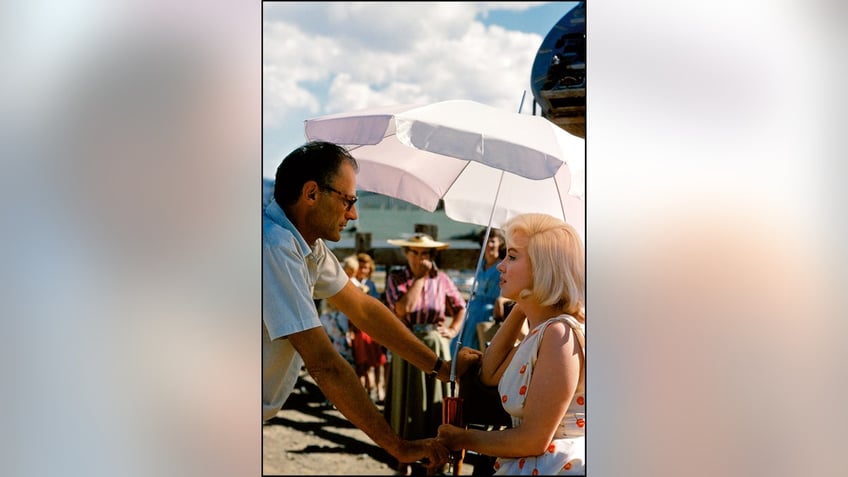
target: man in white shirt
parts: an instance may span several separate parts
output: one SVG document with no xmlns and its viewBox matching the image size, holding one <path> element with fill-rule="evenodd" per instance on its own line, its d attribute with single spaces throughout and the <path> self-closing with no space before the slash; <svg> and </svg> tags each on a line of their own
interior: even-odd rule
<svg viewBox="0 0 848 477">
<path fill-rule="evenodd" d="M 433 438 L 406 441 L 396 434 L 369 398 L 353 369 L 333 347 L 321 323 L 313 299 L 326 299 L 358 327 L 401 357 L 440 380 L 449 381 L 450 362 L 444 362 L 419 340 L 378 300 L 356 288 L 323 240 L 338 241 L 349 220 L 357 219 L 355 189 L 358 166 L 355 159 L 342 147 L 327 142 L 311 142 L 293 151 L 283 160 L 276 173 L 274 197 L 265 208 L 263 218 L 263 419 L 268 420 L 276 414 L 292 391 L 303 364 L 321 390 L 343 415 L 400 462 L 427 461 L 429 467 L 435 469 L 448 462 L 449 452 Z M 477 350 L 463 349 L 457 357 L 457 376 L 461 374 L 482 355 Z"/>
</svg>

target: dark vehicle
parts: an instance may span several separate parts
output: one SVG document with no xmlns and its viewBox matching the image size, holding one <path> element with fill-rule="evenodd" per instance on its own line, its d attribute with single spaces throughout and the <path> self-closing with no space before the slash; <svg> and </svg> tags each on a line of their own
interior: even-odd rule
<svg viewBox="0 0 848 477">
<path fill-rule="evenodd" d="M 574 135 L 585 138 L 585 99 L 586 77 L 586 17 L 585 2 L 578 2 L 572 9 L 568 11 L 550 31 L 539 48 L 531 71 L 531 86 L 535 102 L 542 108 L 540 114 Z"/>
<path fill-rule="evenodd" d="M 542 89 L 547 90 L 567 88 L 585 88 L 586 60 L 586 34 L 579 32 L 563 34 L 557 41 L 554 48 L 551 60 Z"/>
</svg>

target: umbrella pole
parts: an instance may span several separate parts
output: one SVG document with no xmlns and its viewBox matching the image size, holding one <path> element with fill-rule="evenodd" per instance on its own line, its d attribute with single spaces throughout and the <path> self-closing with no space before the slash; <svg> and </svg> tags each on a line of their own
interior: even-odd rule
<svg viewBox="0 0 848 477">
<path fill-rule="evenodd" d="M 497 189 L 483 241 L 474 276 L 468 302 L 469 305 L 475 299 L 478 283 L 477 279 L 481 270 L 484 259 L 486 246 L 491 229 L 492 222 L 503 180 L 505 172 L 501 170 Z M 457 341 L 452 355 L 450 377 L 450 397 L 455 397 L 456 367 L 456 358 L 462 346 L 462 337 L 465 326 L 468 320 L 466 318 L 460 326 L 457 336 Z M 524 101 L 526 94 L 526 90 L 524 90 L 522 96 L 518 110 L 519 115 L 523 108 Z M 486 147 L 484 142 L 483 147 Z"/>
<path fill-rule="evenodd" d="M 485 253 L 486 245 L 491 230 L 491 226 L 499 195 L 505 171 L 501 171 L 494 201 L 481 248 L 468 302 L 469 305 L 476 297 L 478 282 L 478 277 L 483 265 Z M 457 341 L 452 355 L 450 377 L 450 395 L 452 398 L 455 394 L 456 370 L 456 358 L 462 346 L 462 338 L 464 329 L 469 319 L 465 319 L 461 325 L 457 335 Z"/>
</svg>

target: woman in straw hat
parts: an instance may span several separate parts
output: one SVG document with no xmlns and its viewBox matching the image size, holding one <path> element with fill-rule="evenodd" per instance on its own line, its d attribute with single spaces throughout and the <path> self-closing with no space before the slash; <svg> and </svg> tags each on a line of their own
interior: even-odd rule
<svg viewBox="0 0 848 477">
<path fill-rule="evenodd" d="M 389 274 L 386 284 L 386 304 L 413 333 L 417 337 L 445 361 L 450 359 L 449 342 L 459 332 L 465 314 L 466 302 L 450 277 L 435 266 L 436 251 L 448 248 L 448 244 L 436 241 L 427 234 L 416 234 L 408 239 L 387 240 L 390 244 L 402 247 L 407 259 L 407 266 Z M 386 401 L 386 414 L 393 429 L 404 438 L 411 439 L 435 435 L 441 420 L 441 405 L 443 397 L 447 396 L 447 384 L 430 377 L 395 354 L 392 358 L 389 382 L 389 396 Z M 403 474 L 410 473 L 410 467 L 402 464 L 398 470 Z M 448 323 L 447 315 L 452 318 Z"/>
</svg>

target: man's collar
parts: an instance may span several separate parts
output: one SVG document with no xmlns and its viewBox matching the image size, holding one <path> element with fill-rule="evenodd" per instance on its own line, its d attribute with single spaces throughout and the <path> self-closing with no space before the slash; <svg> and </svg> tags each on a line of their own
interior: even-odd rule
<svg viewBox="0 0 848 477">
<path fill-rule="evenodd" d="M 307 256 L 311 254 L 313 249 L 305 240 L 302 235 L 286 215 L 285 213 L 276 201 L 272 199 L 265 209 L 265 212 L 271 219 L 282 227 L 290 231 L 295 238 L 301 253 L 303 256 Z"/>
</svg>

